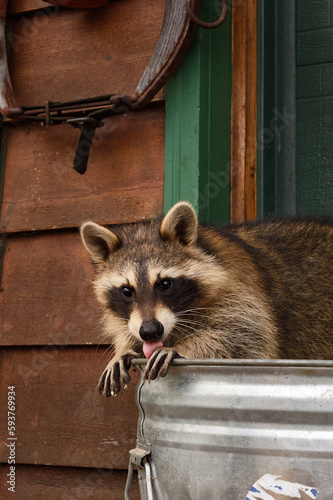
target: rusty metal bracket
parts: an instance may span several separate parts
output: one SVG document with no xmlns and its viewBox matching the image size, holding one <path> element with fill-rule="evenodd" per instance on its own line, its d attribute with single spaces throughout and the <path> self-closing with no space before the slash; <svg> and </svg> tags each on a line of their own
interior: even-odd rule
<svg viewBox="0 0 333 500">
<path fill-rule="evenodd" d="M 134 467 L 145 470 L 145 484 L 146 486 L 145 499 L 149 500 L 153 500 L 152 482 L 151 475 L 151 469 L 148 460 L 150 456 L 151 452 L 151 446 L 143 444 L 144 443 L 137 442 L 137 445 L 135 449 L 130 450 L 130 456 L 127 479 L 125 487 L 125 500 L 129 500 L 130 487 L 132 482 L 133 472 Z"/>
<path fill-rule="evenodd" d="M 80 122 L 89 121 L 88 115 L 89 115 L 95 111 L 110 107 L 115 97 L 114 95 L 110 94 L 97 97 L 63 102 L 58 102 L 46 101 L 44 105 L 34 106 L 23 106 L 19 108 L 21 112 L 13 113 L 11 108 L 7 108 L 6 116 L 12 120 L 10 121 L 28 121 L 43 122 L 47 125 L 53 125 L 65 122 L 71 123 L 74 126 L 79 126 Z M 4 116 L 6 114 L 2 112 Z"/>
<path fill-rule="evenodd" d="M 96 128 L 103 126 L 103 119 L 118 114 L 145 107 L 165 84 L 179 66 L 191 42 L 197 25 L 213 28 L 223 22 L 226 14 L 226 0 L 222 0 L 222 12 L 220 20 L 215 23 L 204 23 L 199 19 L 201 0 L 165 0 L 165 5 L 163 25 L 155 50 L 138 83 L 133 93 L 127 96 L 107 95 L 63 103 L 47 101 L 44 105 L 24 107 L 17 104 L 13 92 L 7 63 L 5 30 L 7 7 L 8 0 L 0 0 L 0 110 L 6 121 L 18 122 L 24 120 L 44 122 L 47 126 L 67 121 L 70 125 L 82 128 L 74 161 L 74 169 L 82 174 L 86 171 L 88 159 L 94 134 Z"/>
<path fill-rule="evenodd" d="M 188 15 L 192 20 L 195 23 L 199 26 L 208 29 L 214 29 L 218 27 L 223 23 L 226 18 L 228 10 L 226 0 L 221 0 L 222 9 L 220 17 L 217 21 L 213 22 L 207 22 L 200 20 L 200 19 L 193 11 L 191 7 L 191 2 L 190 0 L 186 0 L 186 10 Z"/>
</svg>

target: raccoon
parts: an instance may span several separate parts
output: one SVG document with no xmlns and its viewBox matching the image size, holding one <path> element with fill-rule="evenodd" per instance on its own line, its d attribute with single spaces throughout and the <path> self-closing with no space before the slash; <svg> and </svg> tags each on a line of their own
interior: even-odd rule
<svg viewBox="0 0 333 500">
<path fill-rule="evenodd" d="M 100 378 L 99 391 L 107 396 L 115 394 L 130 381 L 129 370 L 132 358 L 147 356 L 148 360 L 144 374 L 145 379 L 151 380 L 167 374 L 170 363 L 177 357 L 200 358 L 333 359 L 333 222 L 328 218 L 324 220 L 291 219 L 246 223 L 225 228 L 210 227 L 199 223 L 192 205 L 186 202 L 179 202 L 161 219 L 105 228 L 92 222 L 85 222 L 80 229 L 82 240 L 96 265 L 97 273 L 93 288 L 103 311 L 103 322 L 114 348 L 114 356 Z"/>
</svg>

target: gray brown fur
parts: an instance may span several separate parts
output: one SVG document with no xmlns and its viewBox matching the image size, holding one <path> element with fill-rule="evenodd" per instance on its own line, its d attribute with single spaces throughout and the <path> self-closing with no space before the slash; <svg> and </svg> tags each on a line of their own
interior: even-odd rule
<svg viewBox="0 0 333 500">
<path fill-rule="evenodd" d="M 105 329 L 115 349 L 114 357 L 108 365 L 101 379 L 100 388 L 106 395 L 115 394 L 120 390 L 120 382 L 127 383 L 129 379 L 128 368 L 133 357 L 142 357 L 142 340 L 138 331 L 140 324 L 150 325 L 158 315 L 158 323 L 164 323 L 163 347 L 154 352 L 147 365 L 146 377 L 152 379 L 166 374 L 170 363 L 175 356 L 194 358 L 246 358 L 333 359 L 333 220 L 302 220 L 292 219 L 248 224 L 227 228 L 207 227 L 199 224 L 191 204 L 180 202 L 171 209 L 163 220 L 113 227 L 111 231 L 89 222 L 82 225 L 81 232 L 84 243 L 97 265 L 97 273 L 94 285 L 97 298 L 102 306 Z M 120 293 L 121 286 L 130 286 L 132 295 L 123 307 L 124 292 Z M 168 278 L 172 281 L 171 289 L 164 290 Z"/>
</svg>

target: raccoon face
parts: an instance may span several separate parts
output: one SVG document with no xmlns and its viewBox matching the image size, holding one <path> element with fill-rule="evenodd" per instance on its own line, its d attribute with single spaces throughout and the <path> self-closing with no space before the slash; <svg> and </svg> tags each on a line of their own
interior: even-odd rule
<svg viewBox="0 0 333 500">
<path fill-rule="evenodd" d="M 142 262 L 137 274 L 139 280 L 130 280 L 119 286 L 112 286 L 107 274 L 97 281 L 97 289 L 107 290 L 108 306 L 109 310 L 126 320 L 130 332 L 136 339 L 149 342 L 163 339 L 164 345 L 166 345 L 181 313 L 189 309 L 200 295 L 200 291 L 195 281 L 181 276 L 175 276 L 175 269 L 168 269 L 162 276 L 156 269 L 156 264 L 149 259 L 145 263 L 150 272 L 142 272 Z"/>
<path fill-rule="evenodd" d="M 206 254 L 196 245 L 197 239 L 198 224 L 195 212 L 190 204 L 182 202 L 176 205 L 170 210 L 161 223 L 157 222 L 130 224 L 115 228 L 111 231 L 92 222 L 85 223 L 81 228 L 82 240 L 97 266 L 97 276 L 94 283 L 96 296 L 104 308 L 107 329 L 113 337 L 117 337 L 119 343 L 123 339 L 131 339 L 147 348 L 147 343 L 157 343 L 171 348 L 182 333 L 182 324 L 190 319 L 195 310 L 204 307 L 221 285 L 221 270 L 212 257 Z"/>
</svg>

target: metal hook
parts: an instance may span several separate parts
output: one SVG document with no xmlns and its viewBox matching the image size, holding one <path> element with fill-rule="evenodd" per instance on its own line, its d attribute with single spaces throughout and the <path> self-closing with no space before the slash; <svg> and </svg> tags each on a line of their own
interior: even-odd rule
<svg viewBox="0 0 333 500">
<path fill-rule="evenodd" d="M 186 0 L 186 10 L 188 15 L 194 23 L 195 23 L 199 26 L 208 29 L 213 29 L 219 27 L 224 21 L 227 15 L 227 5 L 226 0 L 221 0 L 222 10 L 220 18 L 216 21 L 211 23 L 200 20 L 200 18 L 195 15 L 192 9 L 190 4 L 190 0 Z"/>
</svg>

